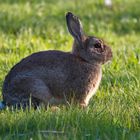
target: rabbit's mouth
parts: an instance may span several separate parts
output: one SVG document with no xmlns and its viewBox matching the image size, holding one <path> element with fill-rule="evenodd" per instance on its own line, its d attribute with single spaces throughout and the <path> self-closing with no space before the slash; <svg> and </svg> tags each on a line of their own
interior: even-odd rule
<svg viewBox="0 0 140 140">
<path fill-rule="evenodd" d="M 113 56 L 112 49 L 111 51 L 110 47 L 106 46 L 105 45 L 107 52 L 106 58 L 108 62 L 109 61 L 112 60 Z"/>
</svg>

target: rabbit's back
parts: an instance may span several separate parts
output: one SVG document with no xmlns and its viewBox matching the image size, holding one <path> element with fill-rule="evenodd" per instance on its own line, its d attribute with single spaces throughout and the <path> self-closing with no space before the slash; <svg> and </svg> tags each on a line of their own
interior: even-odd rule
<svg viewBox="0 0 140 140">
<path fill-rule="evenodd" d="M 92 65 L 72 54 L 58 51 L 43 51 L 45 52 L 40 52 L 32 54 L 32 55 L 27 57 L 22 60 L 12 68 L 8 75 L 6 77 L 3 88 L 3 94 L 7 95 L 14 94 L 13 92 L 17 92 L 13 90 L 11 90 L 15 83 L 19 86 L 26 87 L 26 80 L 31 79 L 41 79 L 50 90 L 52 95 L 55 97 L 59 97 L 60 98 L 65 95 L 65 97 L 69 98 L 74 94 L 77 98 L 78 99 L 84 98 L 91 88 L 95 86 L 100 73 L 100 67 L 97 65 Z M 25 79 L 23 83 L 17 84 L 21 79 Z M 23 95 L 28 93 L 22 93 L 23 94 Z M 18 93 L 16 94 L 22 94 Z"/>
<path fill-rule="evenodd" d="M 112 53 L 111 48 L 107 45 L 100 39 L 94 36 L 87 36 L 84 32 L 82 25 L 78 17 L 74 15 L 70 11 L 66 15 L 66 21 L 69 32 L 73 36 L 74 40 L 72 49 L 71 53 L 69 53 L 58 51 L 46 51 L 35 53 L 25 58 L 13 67 L 5 78 L 2 91 L 3 97 L 3 101 L 10 105 L 16 104 L 23 104 L 28 102 L 30 95 L 36 103 L 41 102 L 47 105 L 51 103 L 59 103 L 65 99 L 71 99 L 71 96 L 74 96 L 79 102 L 80 106 L 87 106 L 90 99 L 95 93 L 98 87 L 101 80 L 102 73 L 101 69 L 101 65 L 112 59 Z"/>
</svg>

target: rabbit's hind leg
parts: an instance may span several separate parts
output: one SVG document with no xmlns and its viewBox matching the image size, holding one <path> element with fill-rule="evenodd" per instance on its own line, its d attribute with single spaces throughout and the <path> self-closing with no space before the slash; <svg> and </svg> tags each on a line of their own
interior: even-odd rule
<svg viewBox="0 0 140 140">
<path fill-rule="evenodd" d="M 47 105 L 56 106 L 62 104 L 66 104 L 66 100 L 65 102 L 64 98 L 59 98 L 52 96 L 52 95 L 49 89 L 45 83 L 40 79 L 34 79 L 33 84 L 32 82 L 32 86 L 30 86 L 31 92 L 32 93 L 31 96 L 35 98 L 41 100 L 39 101 L 45 104 L 45 107 L 49 106 Z"/>
<path fill-rule="evenodd" d="M 32 85 L 28 88 L 30 88 L 30 93 L 31 97 L 35 98 L 35 99 L 40 101 L 40 103 L 44 103 L 45 107 L 46 106 L 48 105 L 50 100 L 53 96 L 52 96 L 50 91 L 46 84 L 40 79 L 35 79 L 31 82 L 33 83 L 29 85 Z"/>
<path fill-rule="evenodd" d="M 10 90 L 9 93 L 4 96 L 5 102 L 10 105 L 23 105 L 23 107 L 26 103 L 26 106 L 29 105 L 30 100 L 31 98 L 31 103 L 33 106 L 37 106 L 41 103 L 45 104 L 45 106 L 47 106 L 49 102 L 49 101 L 52 97 L 52 96 L 49 89 L 43 81 L 44 80 L 38 79 L 40 78 L 33 77 L 20 76 L 18 77 L 14 78 L 10 86 Z"/>
</svg>

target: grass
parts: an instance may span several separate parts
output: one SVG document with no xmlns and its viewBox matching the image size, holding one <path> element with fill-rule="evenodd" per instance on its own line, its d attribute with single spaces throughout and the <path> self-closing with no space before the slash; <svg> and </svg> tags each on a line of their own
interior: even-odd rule
<svg viewBox="0 0 140 140">
<path fill-rule="evenodd" d="M 0 111 L 0 139 L 10 140 L 12 139 L 16 140 L 19 139 L 24 140 L 31 139 L 35 140 L 50 139 L 55 139 L 90 140 L 140 140 L 140 19 L 139 15 L 140 11 L 140 4 L 139 0 L 114 0 L 112 9 L 105 7 L 102 0 L 97 1 L 89 0 L 80 0 L 82 1 L 74 0 L 69 1 L 61 0 L 58 1 L 54 0 L 32 0 L 28 1 L 24 0 L 0 0 L 0 92 L 2 85 L 5 76 L 12 66 L 24 57 L 34 52 L 42 50 L 56 49 L 64 51 L 70 51 L 72 44 L 72 38 L 67 32 L 64 14 L 68 11 L 72 11 L 80 17 L 86 33 L 103 38 L 112 48 L 114 57 L 111 63 L 103 66 L 103 76 L 101 84 L 96 95 L 92 98 L 88 108 L 85 111 L 73 105 L 68 108 L 64 106 L 60 106 L 60 110 L 52 112 L 50 108 L 47 112 L 43 107 L 37 110 L 29 109 L 31 110 L 12 110 L 8 109 Z M 1 91 L 0 93 L 0 97 L 2 101 Z"/>
</svg>

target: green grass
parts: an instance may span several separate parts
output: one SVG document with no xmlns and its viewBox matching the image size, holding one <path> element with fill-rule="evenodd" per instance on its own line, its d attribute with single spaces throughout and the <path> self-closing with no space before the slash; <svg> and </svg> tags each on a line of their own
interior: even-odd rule
<svg viewBox="0 0 140 140">
<path fill-rule="evenodd" d="M 112 9 L 105 7 L 102 0 L 97 1 L 91 0 L 68 0 L 70 1 L 62 0 L 26 0 L 0 0 L 0 92 L 5 76 L 12 66 L 24 57 L 36 51 L 54 49 L 65 51 L 70 51 L 72 44 L 72 38 L 68 33 L 67 29 L 66 29 L 65 16 L 64 16 L 67 11 L 71 11 L 78 15 L 82 21 L 86 33 L 103 38 L 112 48 L 114 57 L 111 63 L 103 66 L 103 76 L 101 84 L 96 95 L 92 98 L 88 108 L 85 110 L 80 109 L 76 106 L 72 106 L 68 108 L 61 106 L 59 111 L 51 111 L 51 108 L 47 111 L 43 108 L 36 110 L 31 109 L 24 111 L 22 109 L 13 111 L 8 109 L 0 111 L 0 140 L 33 139 L 33 140 L 52 139 L 60 139 L 67 140 L 65 139 L 78 140 L 86 139 L 97 140 L 140 140 L 140 4 L 139 0 L 113 0 L 114 5 Z M 0 93 L 0 99 L 2 100 L 1 91 Z M 57 133 L 49 132 L 50 131 L 57 131 Z"/>
</svg>

